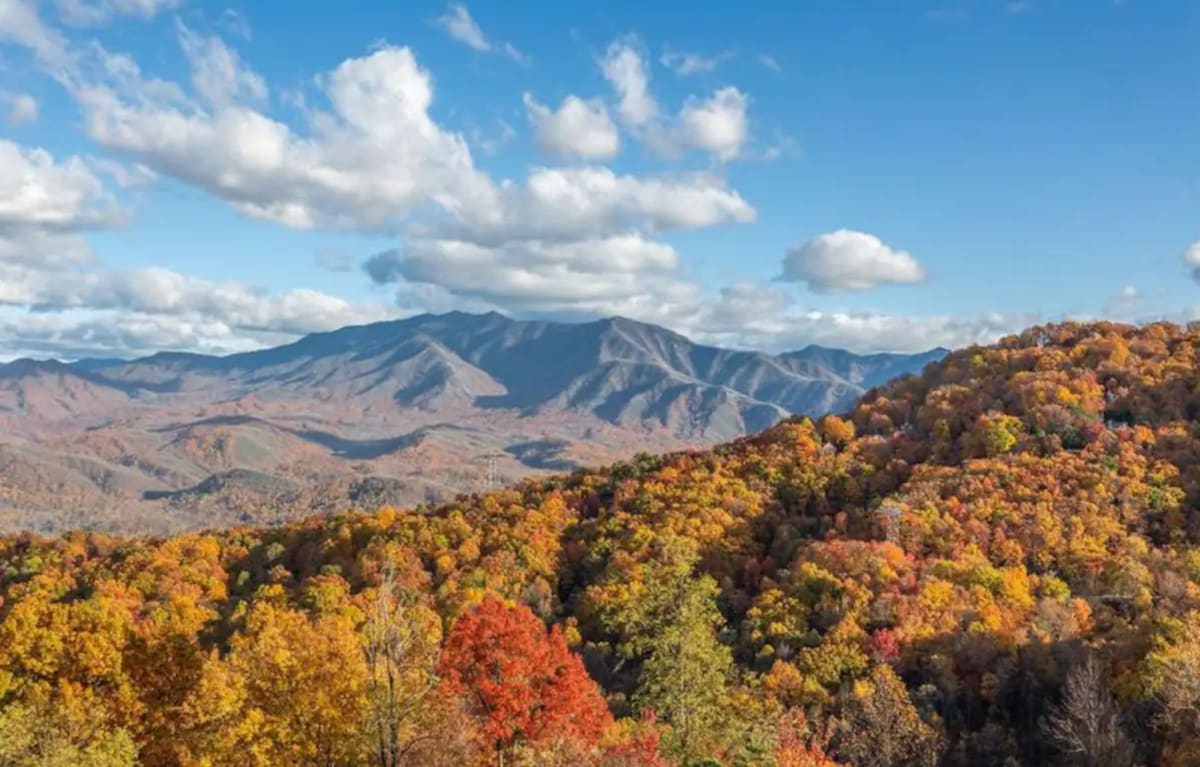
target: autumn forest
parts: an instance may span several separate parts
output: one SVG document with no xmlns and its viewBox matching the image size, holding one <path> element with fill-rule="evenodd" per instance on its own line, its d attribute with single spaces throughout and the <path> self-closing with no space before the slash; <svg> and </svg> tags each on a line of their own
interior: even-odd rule
<svg viewBox="0 0 1200 767">
<path fill-rule="evenodd" d="M 798 417 L 714 450 L 652 455 L 429 506 L 371 509 L 264 528 L 239 528 L 153 540 L 76 532 L 53 538 L 22 534 L 0 539 L 0 767 L 532 766 L 643 767 L 982 767 L 1196 765 L 1200 756 L 1200 327 L 1098 323 L 1039 326 L 989 346 L 961 349 L 914 375 L 868 392 L 850 412 L 815 420 Z"/>
</svg>

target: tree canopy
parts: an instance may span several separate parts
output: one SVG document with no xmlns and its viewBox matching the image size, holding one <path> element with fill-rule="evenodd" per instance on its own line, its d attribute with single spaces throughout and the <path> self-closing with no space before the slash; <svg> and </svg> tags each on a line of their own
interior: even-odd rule
<svg viewBox="0 0 1200 767">
<path fill-rule="evenodd" d="M 1200 328 L 1098 324 L 1043 325 L 989 346 L 959 350 L 923 373 L 872 391 L 850 412 L 812 422 L 801 417 L 714 450 L 646 457 L 412 510 L 379 509 L 261 529 L 243 528 L 154 540 L 76 533 L 54 538 L 19 535 L 0 539 L 0 765 L 503 765 L 867 767 L 1070 764 L 1195 764 L 1200 745 Z"/>
</svg>

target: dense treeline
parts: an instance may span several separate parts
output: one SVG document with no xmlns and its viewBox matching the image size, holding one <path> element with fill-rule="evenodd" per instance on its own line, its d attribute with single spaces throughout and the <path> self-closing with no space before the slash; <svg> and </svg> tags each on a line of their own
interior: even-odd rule
<svg viewBox="0 0 1200 767">
<path fill-rule="evenodd" d="M 0 765 L 508 765 L 852 767 L 1200 764 L 1200 328 L 1069 324 L 1035 328 L 991 346 L 958 351 L 918 376 L 869 394 L 846 416 L 794 421 L 710 452 L 649 457 L 430 508 L 321 518 L 274 529 L 242 529 L 153 541 L 76 534 L 54 539 L 12 537 L 0 543 Z"/>
</svg>

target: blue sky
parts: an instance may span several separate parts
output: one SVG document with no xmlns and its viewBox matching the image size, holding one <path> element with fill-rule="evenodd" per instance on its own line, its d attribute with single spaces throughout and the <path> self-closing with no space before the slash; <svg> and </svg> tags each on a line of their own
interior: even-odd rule
<svg viewBox="0 0 1200 767">
<path fill-rule="evenodd" d="M 280 342 L 306 332 L 426 311 L 495 309 L 517 317 L 583 319 L 617 313 L 669 326 L 701 341 L 777 350 L 817 343 L 867 350 L 910 350 L 983 341 L 1035 322 L 1089 318 L 1190 320 L 1198 314 L 1200 147 L 1194 136 L 1200 111 L 1200 4 L 1167 0 L 938 0 L 778 3 L 436 3 L 318 2 L 221 4 L 181 0 L 0 0 L 0 356 L 134 355 L 165 348 L 225 352 Z"/>
</svg>

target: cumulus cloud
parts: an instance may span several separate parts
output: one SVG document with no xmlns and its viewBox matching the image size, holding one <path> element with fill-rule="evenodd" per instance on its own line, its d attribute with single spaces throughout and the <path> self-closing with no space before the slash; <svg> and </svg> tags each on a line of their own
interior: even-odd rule
<svg viewBox="0 0 1200 767">
<path fill-rule="evenodd" d="M 667 232 L 754 221 L 755 209 L 718 177 L 699 173 L 662 178 L 621 175 L 601 166 L 531 169 L 523 180 L 494 180 L 477 169 L 462 136 L 443 129 L 428 114 L 433 97 L 431 78 L 408 49 L 382 46 L 313 79 L 330 106 L 307 109 L 306 131 L 267 114 L 267 84 L 226 45 L 179 24 L 176 32 L 191 74 L 186 86 L 147 75 L 133 59 L 92 45 L 63 80 L 80 107 L 88 135 L 128 161 L 57 162 L 24 151 L 25 164 L 50 163 L 44 174 L 52 180 L 73 172 L 96 189 L 85 206 L 69 189 L 37 194 L 38 200 L 54 200 L 66 213 L 44 203 L 39 209 L 40 251 L 52 245 L 74 255 L 52 270 L 10 258 L 0 279 L 0 303 L 47 313 L 106 312 L 114 316 L 169 318 L 193 328 L 216 320 L 236 335 L 301 333 L 382 316 L 313 290 L 270 294 L 243 285 L 199 280 L 166 268 L 108 272 L 81 259 L 87 253 L 51 241 L 50 226 L 82 228 L 100 223 L 69 211 L 105 211 L 100 175 L 130 182 L 163 174 L 205 189 L 247 215 L 298 228 L 336 227 L 397 234 L 400 248 L 372 259 L 366 267 L 375 281 L 397 283 L 397 303 L 428 301 L 576 315 L 647 312 L 694 302 L 701 289 L 683 278 L 678 253 L 657 237 Z M 602 104 L 569 98 L 553 111 L 529 98 L 529 108 L 547 148 L 586 159 L 611 154 L 619 140 Z M 31 220 L 15 185 L 4 203 Z M 345 269 L 345 261 L 324 259 L 330 268 Z M 580 125 L 590 128 L 569 138 L 564 135 Z"/>
<path fill-rule="evenodd" d="M 560 157 L 572 157 L 587 160 L 602 160 L 614 157 L 619 151 L 619 137 L 616 125 L 611 119 L 603 102 L 596 100 L 585 101 L 574 95 L 567 96 L 556 111 L 539 103 L 528 93 L 524 93 L 524 102 L 529 119 L 534 128 L 537 146 L 544 153 Z"/>
<path fill-rule="evenodd" d="M 548 310 L 620 314 L 625 307 L 642 303 L 652 306 L 662 295 L 676 296 L 698 290 L 678 278 L 679 258 L 673 248 L 652 238 L 657 234 L 754 220 L 755 210 L 715 178 L 700 176 L 675 180 L 647 179 L 617 175 L 605 167 L 536 169 L 523 185 L 507 184 L 494 187 L 488 204 L 475 206 L 409 236 L 403 248 L 379 254 L 365 264 L 366 271 L 376 283 L 406 282 L 435 285 L 467 298 L 483 300 L 510 311 Z"/>
<path fill-rule="evenodd" d="M 0 166 L 6 170 L 0 177 L 0 299 L 19 294 L 21 287 L 5 270 L 53 270 L 89 263 L 93 252 L 81 234 L 88 230 L 113 226 L 124 220 L 125 212 L 92 169 L 85 157 L 72 156 L 60 162 L 45 150 L 26 148 L 10 141 L 0 140 Z"/>
<path fill-rule="evenodd" d="M 893 249 L 871 234 L 843 229 L 820 235 L 804 244 L 789 250 L 783 262 L 781 280 L 807 283 L 808 288 L 819 293 L 830 293 L 867 290 L 888 284 L 909 284 L 921 282 L 926 278 L 926 273 L 913 256 L 906 251 Z"/>
<path fill-rule="evenodd" d="M 547 309 L 572 314 L 638 312 L 693 300 L 700 288 L 684 279 L 678 253 L 657 238 L 668 232 L 754 221 L 755 209 L 716 175 L 697 174 L 658 178 L 617 174 L 599 165 L 531 169 L 522 180 L 494 180 L 476 168 L 464 138 L 441 127 L 428 113 L 434 96 L 431 78 L 407 48 L 380 47 L 313 79 L 330 106 L 306 108 L 306 131 L 267 114 L 267 85 L 227 45 L 178 25 L 179 42 L 191 69 L 190 84 L 182 85 L 144 74 L 133 59 L 93 46 L 65 82 L 81 109 L 89 136 L 133 162 L 117 168 L 139 176 L 167 175 L 207 190 L 246 215 L 297 228 L 336 227 L 398 236 L 399 248 L 368 263 L 368 272 L 377 282 L 396 282 L 399 302 L 448 295 L 466 304 L 495 306 L 516 312 Z M 80 309 L 213 317 L 229 313 L 231 327 L 254 332 L 312 329 L 300 320 L 317 315 L 307 309 L 289 324 L 282 299 L 252 298 L 240 288 L 191 281 L 180 273 L 139 271 L 121 274 L 91 272 L 66 275 L 50 284 L 35 274 L 10 274 L 7 302 L 52 311 Z M 555 110 L 528 98 L 527 105 L 544 149 L 585 159 L 612 155 L 620 143 L 604 105 L 569 97 Z M 721 153 L 721 134 L 695 127 L 696 141 Z M 148 304 L 143 285 L 177 299 L 161 305 Z M 269 320 L 251 321 L 249 307 Z M 204 292 L 222 299 L 203 304 Z"/>
<path fill-rule="evenodd" d="M 602 73 L 617 93 L 619 100 L 619 115 L 626 124 L 635 127 L 646 125 L 658 119 L 658 104 L 649 91 L 649 80 L 642 54 L 634 48 L 633 43 L 627 40 L 613 42 L 607 50 L 601 62 Z"/>
<path fill-rule="evenodd" d="M 388 318 L 397 312 L 384 305 L 354 305 L 338 297 L 310 289 L 295 289 L 275 294 L 240 283 L 203 280 L 158 267 L 124 271 L 91 270 L 71 268 L 47 268 L 46 263 L 33 266 L 0 262 L 0 306 L 26 309 L 30 323 L 39 317 L 89 313 L 115 322 L 151 324 L 157 328 L 219 329 L 218 336 L 226 341 L 266 333 L 283 340 L 303 334 Z M 164 343 L 158 348 L 200 348 L 205 344 Z"/>
<path fill-rule="evenodd" d="M 499 52 L 518 62 L 526 62 L 526 57 L 514 46 L 507 42 L 497 46 L 488 39 L 479 25 L 471 16 L 466 6 L 462 4 L 452 4 L 442 16 L 438 17 L 435 21 L 451 38 L 479 52 Z"/>
<path fill-rule="evenodd" d="M 33 314 L 20 310 L 0 306 L 0 359 L 19 357 L 52 357 L 66 360 L 100 356 L 137 357 L 163 350 L 185 350 L 218 354 L 246 351 L 276 340 L 268 336 L 253 338 L 239 333 L 218 320 L 204 319 L 197 320 L 137 314 L 82 310 Z"/>
<path fill-rule="evenodd" d="M 471 240 L 484 244 L 527 239 L 569 240 L 584 239 L 632 230 L 651 234 L 755 221 L 756 212 L 752 206 L 715 176 L 699 175 L 669 179 L 619 175 L 604 166 L 586 166 L 566 168 L 535 168 L 522 185 L 510 182 L 485 187 L 473 205 L 456 208 L 431 231 L 439 237 Z M 430 233 L 427 227 L 418 233 Z"/>
<path fill-rule="evenodd" d="M 492 247 L 461 240 L 429 239 L 409 241 L 403 253 L 389 250 L 370 258 L 364 268 L 378 282 L 404 281 L 438 286 L 456 295 L 482 300 L 507 310 L 608 313 L 619 303 L 640 297 L 659 294 L 677 281 L 678 256 L 671 246 L 632 234 L 584 240 L 553 242 L 533 240 L 503 242 Z"/>
<path fill-rule="evenodd" d="M 728 87 L 719 90 L 709 99 L 688 102 L 680 112 L 679 121 L 682 139 L 688 145 L 706 151 L 724 161 L 732 160 L 738 156 L 747 137 L 747 97 L 736 88 Z"/>
<path fill-rule="evenodd" d="M 263 333 L 290 336 L 384 318 L 396 310 L 378 305 L 357 305 L 318 291 L 301 288 L 273 294 L 241 283 L 202 280 L 159 267 L 122 271 L 107 270 L 97 263 L 84 235 L 90 231 L 122 224 L 126 213 L 93 169 L 98 163 L 76 156 L 57 161 L 50 153 L 0 140 L 0 166 L 8 171 L 0 176 L 0 297 L 8 327 L 0 353 L 30 348 L 71 350 L 95 336 L 96 328 L 173 328 L 187 333 L 160 336 L 167 348 L 202 348 L 197 336 L 205 328 L 217 330 L 222 338 L 234 340 Z M 134 349 L 138 344 L 114 339 L 111 332 L 97 349 Z M 89 315 L 85 324 L 46 317 Z M 176 343 L 186 337 L 196 343 Z"/>
<path fill-rule="evenodd" d="M 0 236 L 17 231 L 37 228 L 53 231 L 73 231 L 116 223 L 121 214 L 117 203 L 81 157 L 73 156 L 60 163 L 42 149 L 27 149 L 13 142 L 0 139 L 0 166 L 6 170 L 0 176 Z"/>
<path fill-rule="evenodd" d="M 11 270 L 4 283 L 19 288 L 17 297 L 9 296 L 5 303 L 30 307 L 37 311 L 58 311 L 66 309 L 122 310 L 151 315 L 218 318 L 234 329 L 297 334 L 330 329 L 384 317 L 386 312 L 356 308 L 343 299 L 310 289 L 294 289 L 275 295 L 237 282 L 220 283 L 191 277 L 158 266 L 130 271 L 48 272 L 33 270 Z"/>
<path fill-rule="evenodd" d="M 748 97 L 735 87 L 722 87 L 707 98 L 690 98 L 677 115 L 668 117 L 662 114 L 658 103 L 650 91 L 649 80 L 645 58 L 634 41 L 627 39 L 612 42 L 601 62 L 602 73 L 616 92 L 619 106 L 618 114 L 623 124 L 653 151 L 664 156 L 676 156 L 689 149 L 705 150 L 724 162 L 739 156 L 748 138 Z"/>
<path fill-rule="evenodd" d="M 220 47 L 192 40 L 210 104 L 195 103 L 175 84 L 143 76 L 133 60 L 98 50 L 97 78 L 79 78 L 70 85 L 82 111 L 89 136 L 102 145 L 123 153 L 155 171 L 194 184 L 225 200 L 243 214 L 295 228 L 336 227 L 376 231 L 393 230 L 416 207 L 437 199 L 460 200 L 472 195 L 471 187 L 486 185 L 486 179 L 474 169 L 468 146 L 462 136 L 442 130 L 427 113 L 433 97 L 430 77 L 407 48 L 382 47 L 364 57 L 348 59 L 318 80 L 333 110 L 311 114 L 311 132 L 304 136 L 258 109 L 229 100 L 259 92 L 256 76 L 243 69 L 236 58 L 220 55 L 216 75 L 200 52 L 221 51 Z"/>
<path fill-rule="evenodd" d="M 1184 252 L 1183 257 L 1184 264 L 1191 272 L 1193 277 L 1200 282 L 1200 241 L 1194 243 Z"/>
<path fill-rule="evenodd" d="M 432 119 L 433 79 L 407 48 L 380 46 L 313 78 L 315 97 L 302 106 L 303 122 L 273 118 L 269 85 L 229 45 L 179 24 L 176 34 L 190 73 L 186 82 L 169 82 L 144 73 L 133 59 L 93 46 L 71 50 L 70 63 L 46 67 L 65 85 L 80 107 L 88 135 L 123 161 L 54 157 L 0 141 L 0 166 L 19 170 L 0 178 L 0 352 L 26 348 L 52 353 L 143 353 L 163 348 L 227 352 L 287 340 L 295 335 L 427 309 L 488 309 L 566 317 L 618 314 L 665 325 L 704 341 L 779 349 L 816 342 L 859 349 L 912 349 L 985 340 L 1024 323 L 1010 317 L 954 318 L 820 311 L 797 306 L 786 290 L 746 283 L 711 294 L 690 278 L 678 251 L 661 237 L 666 233 L 754 221 L 755 209 L 717 175 L 638 177 L 591 165 L 531 169 L 522 179 L 494 179 L 477 169 L 464 138 Z M 355 304 L 313 289 L 266 291 L 242 283 L 199 279 L 165 267 L 110 271 L 95 262 L 83 233 L 120 222 L 124 212 L 104 183 L 134 188 L 162 174 L 206 190 L 246 215 L 297 228 L 330 227 L 396 235 L 398 245 L 364 264 L 373 282 L 396 285 L 395 305 Z M 647 61 L 633 41 L 612 45 L 600 65 L 617 94 L 616 120 L 634 136 L 665 156 L 696 148 L 724 161 L 740 156 L 748 134 L 746 94 L 733 87 L 686 99 L 677 113 L 663 112 L 651 92 Z M 543 152 L 589 162 L 611 158 L 620 146 L 614 119 L 602 103 L 570 96 L 555 108 L 528 97 L 525 106 Z M 40 22 L 31 4 L 0 0 L 0 35 L 32 49 L 44 63 L 62 53 L 63 38 Z M 452 6 L 442 22 L 462 41 L 481 50 L 504 53 L 462 9 Z M 148 15 L 163 2 L 112 0 L 104 5 L 115 12 Z M 895 252 L 874 240 L 888 255 L 869 272 L 898 282 Z M 861 283 L 818 268 L 814 284 L 839 285 Z M 345 270 L 352 259 L 331 253 L 314 256 L 328 269 Z M 708 64 L 674 57 L 664 65 L 695 72 Z M 806 270 L 821 262 L 801 259 Z"/>
</svg>

